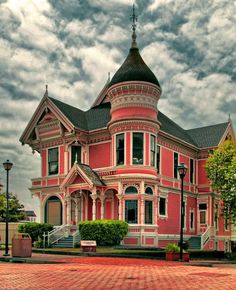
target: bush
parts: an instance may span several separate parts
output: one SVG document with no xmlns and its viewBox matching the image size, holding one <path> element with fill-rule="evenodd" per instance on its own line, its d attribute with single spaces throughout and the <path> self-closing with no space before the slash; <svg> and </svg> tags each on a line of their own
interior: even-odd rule
<svg viewBox="0 0 236 290">
<path fill-rule="evenodd" d="M 44 239 L 43 238 L 44 231 L 46 233 L 52 230 L 53 229 L 53 225 L 49 224 L 44 224 L 33 222 L 27 222 L 29 223 L 20 224 L 18 228 L 18 232 L 21 233 L 27 233 L 31 236 L 32 240 L 32 244 L 33 243 L 36 241 L 38 241 L 38 238 Z"/>
<path fill-rule="evenodd" d="M 119 245 L 121 241 L 128 232 L 128 225 L 127 223 L 123 221 L 111 220 L 97 220 L 93 221 L 86 221 L 80 222 L 79 227 L 80 234 L 81 236 L 81 240 L 96 240 L 97 244 L 97 245 L 108 246 Z"/>
</svg>

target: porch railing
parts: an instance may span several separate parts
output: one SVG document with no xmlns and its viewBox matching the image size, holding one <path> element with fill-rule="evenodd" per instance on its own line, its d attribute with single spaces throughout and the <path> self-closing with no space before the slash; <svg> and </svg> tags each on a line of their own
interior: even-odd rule
<svg viewBox="0 0 236 290">
<path fill-rule="evenodd" d="M 70 230 L 70 225 L 65 225 L 67 224 L 56 227 L 52 231 L 48 232 L 47 239 L 48 237 L 48 246 L 49 246 L 55 243 L 61 239 L 65 237 L 69 236 Z"/>
<path fill-rule="evenodd" d="M 73 240 L 73 248 L 75 248 L 76 244 L 80 242 L 81 238 L 79 230 L 78 230 L 72 234 Z"/>
<path fill-rule="evenodd" d="M 203 248 L 210 239 L 212 235 L 213 237 L 214 233 L 214 227 L 210 226 L 206 229 L 206 230 L 201 236 L 201 249 L 203 249 Z"/>
</svg>

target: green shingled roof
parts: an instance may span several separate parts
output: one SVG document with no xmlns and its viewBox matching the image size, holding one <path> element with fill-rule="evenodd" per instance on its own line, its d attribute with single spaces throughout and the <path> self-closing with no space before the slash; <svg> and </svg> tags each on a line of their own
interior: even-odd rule
<svg viewBox="0 0 236 290">
<path fill-rule="evenodd" d="M 190 135 L 199 148 L 214 147 L 218 145 L 222 138 L 229 124 L 228 122 L 224 123 L 193 129 L 185 131 Z"/>
<path fill-rule="evenodd" d="M 78 164 L 78 167 L 82 168 L 81 169 L 92 182 L 92 183 L 96 185 L 103 186 L 105 185 L 100 179 L 96 172 L 93 171 L 89 165 L 82 164 Z"/>
<path fill-rule="evenodd" d="M 201 148 L 210 147 L 214 147 L 218 145 L 226 130 L 228 125 L 228 123 L 217 124 L 215 125 L 199 128 L 189 130 L 185 130 L 178 125 L 161 112 L 159 110 L 158 115 L 158 119 L 161 124 L 161 131 L 186 142 L 196 147 Z M 101 128 L 107 127 L 107 123 L 111 120 L 110 111 L 111 106 L 110 103 L 105 103 L 98 106 L 92 108 L 85 112 L 79 109 L 64 103 L 53 98 L 49 97 L 49 98 L 71 122 L 75 128 L 79 128 L 83 130 L 89 131 Z"/>
<path fill-rule="evenodd" d="M 139 48 L 130 48 L 129 54 L 128 55 L 124 62 L 115 74 L 110 82 L 109 87 L 115 84 L 128 81 L 140 81 L 149 82 L 159 86 L 160 87 L 159 83 L 155 75 L 145 63 L 142 58 L 139 52 Z"/>
<path fill-rule="evenodd" d="M 177 138 L 186 142 L 197 147 L 197 145 L 191 137 L 187 132 L 187 131 L 182 128 L 174 122 L 161 112 L 159 110 L 158 115 L 158 120 L 160 121 L 161 125 L 161 131 L 162 131 Z"/>
</svg>

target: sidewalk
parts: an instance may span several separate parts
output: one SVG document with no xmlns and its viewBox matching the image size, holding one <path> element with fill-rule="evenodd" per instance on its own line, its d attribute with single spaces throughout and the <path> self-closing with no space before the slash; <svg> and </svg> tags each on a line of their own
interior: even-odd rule
<svg viewBox="0 0 236 290">
<path fill-rule="evenodd" d="M 225 290 L 236 289 L 236 269 L 226 268 L 221 266 L 220 261 L 214 261 L 214 267 L 193 266 L 192 264 L 201 262 L 203 261 L 191 261 L 190 263 L 168 262 L 161 260 L 134 259 L 122 258 L 84 257 L 59 255 L 37 254 L 33 253 L 32 258 L 27 258 L 30 264 L 0 263 L 0 289 L 32 289 L 36 290 L 47 289 L 67 290 L 74 289 L 158 289 L 171 289 L 175 290 L 182 289 L 202 289 L 206 290 L 211 289 L 218 289 Z M 45 260 L 48 263 L 56 263 L 54 264 L 42 264 Z M 35 264 L 31 262 L 37 262 L 38 260 L 41 264 Z"/>
</svg>

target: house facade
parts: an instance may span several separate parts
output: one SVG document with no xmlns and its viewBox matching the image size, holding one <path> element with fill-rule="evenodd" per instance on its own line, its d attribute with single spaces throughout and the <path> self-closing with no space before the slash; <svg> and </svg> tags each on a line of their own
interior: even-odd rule
<svg viewBox="0 0 236 290">
<path fill-rule="evenodd" d="M 89 110 L 83 111 L 49 96 L 47 88 L 44 96 L 20 138 L 21 144 L 27 144 L 41 156 L 41 176 L 32 180 L 31 193 L 39 197 L 40 203 L 40 221 L 60 225 L 73 225 L 85 220 L 106 219 L 126 220 L 129 225 L 129 231 L 122 244 L 130 246 L 164 247 L 168 242 L 179 242 L 181 181 L 176 166 L 183 162 L 188 168 L 184 181 L 184 240 L 197 243 L 199 248 L 213 250 L 230 250 L 231 227 L 226 225 L 221 214 L 222 204 L 219 195 L 212 191 L 204 167 L 209 153 L 226 139 L 234 137 L 231 121 L 210 126 L 188 130 L 183 129 L 158 110 L 158 101 L 161 96 L 161 87 L 156 77 L 143 60 L 136 43 L 136 36 L 134 28 L 130 51 L 124 62 L 111 80 L 109 79 Z"/>
</svg>

